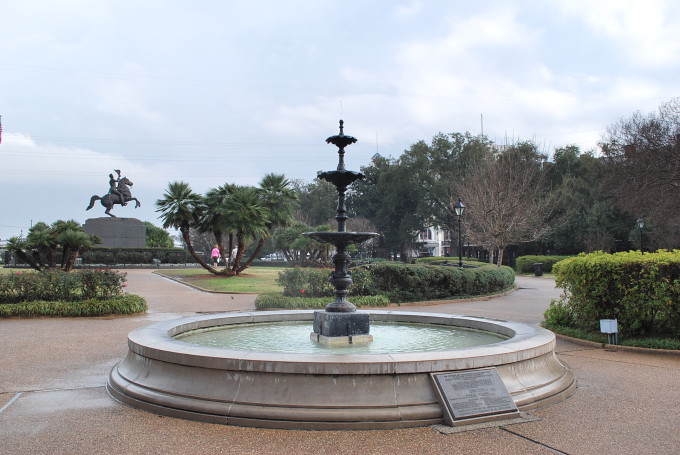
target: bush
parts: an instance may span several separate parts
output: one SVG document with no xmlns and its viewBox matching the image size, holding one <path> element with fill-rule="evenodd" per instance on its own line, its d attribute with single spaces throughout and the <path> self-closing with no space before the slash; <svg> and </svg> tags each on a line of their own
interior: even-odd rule
<svg viewBox="0 0 680 455">
<path fill-rule="evenodd" d="M 304 297 L 308 298 L 323 297 L 329 297 L 333 295 L 333 288 L 328 280 L 331 270 L 329 269 L 295 267 L 284 271 L 280 272 L 276 282 L 284 288 L 283 295 L 290 297 Z"/>
<path fill-rule="evenodd" d="M 303 297 L 308 298 L 325 297 L 329 297 L 333 296 L 333 287 L 329 280 L 332 269 L 322 268 L 306 268 L 296 267 L 280 272 L 276 282 L 284 288 L 283 294 L 290 297 Z M 366 270 L 361 268 L 352 268 L 350 271 L 353 282 L 349 290 L 350 295 L 373 295 L 376 293 L 373 285 L 371 273 Z"/>
<path fill-rule="evenodd" d="M 371 271 L 374 287 L 379 294 L 386 294 L 392 302 L 403 302 L 445 299 L 465 296 L 482 295 L 500 292 L 511 288 L 514 283 L 514 272 L 508 267 L 498 267 L 494 265 L 481 266 L 477 268 L 463 268 L 428 265 L 391 263 L 382 263 L 366 267 Z"/>
<path fill-rule="evenodd" d="M 318 297 L 314 298 L 306 297 L 295 297 L 285 296 L 279 293 L 260 294 L 256 299 L 255 304 L 256 310 L 275 309 L 322 309 L 332 301 L 332 299 Z M 369 296 L 355 296 L 348 298 L 352 303 L 359 307 L 374 307 L 387 306 L 390 302 L 387 296 L 381 295 L 373 295 Z"/>
<path fill-rule="evenodd" d="M 123 273 L 111 270 L 82 270 L 70 272 L 66 272 L 59 270 L 51 270 L 35 273 L 26 273 L 19 272 L 0 275 L 0 304 L 14 304 L 41 300 L 46 301 L 65 301 L 70 302 L 95 298 L 104 299 L 110 298 L 121 294 L 125 285 L 126 277 Z"/>
<path fill-rule="evenodd" d="M 599 330 L 599 319 L 618 319 L 619 333 L 625 337 L 666 336 L 680 337 L 680 250 L 646 254 L 634 252 L 609 254 L 598 252 L 564 260 L 555 265 L 556 285 L 565 289 L 559 302 L 554 302 L 545 314 L 546 320 L 550 323 L 556 322 L 589 331 Z"/>
<path fill-rule="evenodd" d="M 96 299 L 83 300 L 75 302 L 69 301 L 46 301 L 42 300 L 10 304 L 0 304 L 0 317 L 4 318 L 15 317 L 38 317 L 42 316 L 63 317 L 92 317 L 116 314 L 133 314 L 147 311 L 147 304 L 142 297 L 132 294 L 116 295 L 106 300 Z"/>
<path fill-rule="evenodd" d="M 386 295 L 394 303 L 444 299 L 466 296 L 487 295 L 510 289 L 514 284 L 515 273 L 508 267 L 498 267 L 494 265 L 483 265 L 477 268 L 464 268 L 427 265 L 415 265 L 392 262 L 379 263 L 351 268 L 353 284 L 349 289 L 350 300 L 356 296 Z M 290 297 L 312 298 L 323 297 L 330 297 L 334 294 L 332 285 L 328 280 L 331 269 L 294 268 L 280 272 L 277 282 L 284 287 L 283 295 Z"/>
<path fill-rule="evenodd" d="M 574 256 L 561 256 L 553 255 L 549 256 L 543 255 L 527 255 L 518 257 L 516 260 L 515 270 L 521 274 L 534 274 L 534 263 L 543 263 L 542 269 L 544 273 L 551 273 L 553 267 L 556 263 Z"/>
<path fill-rule="evenodd" d="M 433 265 L 446 264 L 446 263 L 451 264 L 458 265 L 459 261 L 459 257 L 437 257 L 434 256 L 430 257 L 417 258 L 415 261 L 416 264 L 429 264 Z M 471 262 L 478 262 L 478 258 L 464 258 L 464 263 Z"/>
<path fill-rule="evenodd" d="M 385 262 L 390 262 L 390 260 L 385 258 L 354 258 L 351 265 L 352 267 L 356 267 L 361 265 L 365 265 L 378 263 Z"/>
<path fill-rule="evenodd" d="M 167 264 L 173 264 L 196 263 L 195 259 L 187 251 L 177 248 L 109 248 L 102 247 L 91 249 L 82 255 L 82 264 L 106 265 L 127 264 L 152 264 L 156 262 Z"/>
</svg>

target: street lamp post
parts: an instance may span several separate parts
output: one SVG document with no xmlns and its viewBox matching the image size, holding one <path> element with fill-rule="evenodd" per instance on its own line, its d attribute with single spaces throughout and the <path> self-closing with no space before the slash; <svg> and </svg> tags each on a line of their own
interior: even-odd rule
<svg viewBox="0 0 680 455">
<path fill-rule="evenodd" d="M 642 230 L 645 224 L 644 218 L 642 217 L 641 217 L 637 219 L 637 225 L 639 229 L 639 233 L 640 239 L 639 238 L 640 244 L 640 250 L 643 255 L 643 243 Z"/>
<path fill-rule="evenodd" d="M 462 248 L 461 225 L 461 220 L 465 210 L 465 206 L 462 202 L 462 198 L 460 196 L 457 201 L 454 205 L 454 210 L 458 218 L 458 240 L 459 262 L 459 267 L 461 268 L 463 267 L 462 256 Z"/>
</svg>

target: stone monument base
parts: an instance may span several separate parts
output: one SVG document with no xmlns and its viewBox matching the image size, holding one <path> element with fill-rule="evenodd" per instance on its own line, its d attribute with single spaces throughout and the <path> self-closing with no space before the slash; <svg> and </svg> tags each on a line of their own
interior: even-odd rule
<svg viewBox="0 0 680 455">
<path fill-rule="evenodd" d="M 321 344 L 339 345 L 348 344 L 369 343 L 373 341 L 373 337 L 369 334 L 370 328 L 369 317 L 369 313 L 349 312 L 336 312 L 316 311 L 314 315 L 313 332 L 310 336 L 311 339 Z"/>
<path fill-rule="evenodd" d="M 124 248 L 142 248 L 146 246 L 146 228 L 140 220 L 134 218 L 104 217 L 99 218 L 87 219 L 82 229 L 87 233 L 96 235 L 101 238 L 102 243 L 98 245 L 103 247 Z"/>
</svg>

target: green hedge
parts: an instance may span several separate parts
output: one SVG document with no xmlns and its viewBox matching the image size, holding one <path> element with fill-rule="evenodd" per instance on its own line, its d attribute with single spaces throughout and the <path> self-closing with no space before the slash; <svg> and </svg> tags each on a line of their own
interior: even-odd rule
<svg viewBox="0 0 680 455">
<path fill-rule="evenodd" d="M 456 265 L 460 262 L 458 257 L 437 257 L 433 256 L 431 257 L 417 258 L 415 261 L 416 264 L 429 264 L 434 265 L 443 264 L 447 263 Z M 463 260 L 464 264 L 470 262 L 479 262 L 477 258 L 468 258 L 464 257 Z"/>
<path fill-rule="evenodd" d="M 534 274 L 534 263 L 542 263 L 542 269 L 544 273 L 551 273 L 554 265 L 556 263 L 574 256 L 541 255 L 527 255 L 518 257 L 516 260 L 515 270 L 521 274 Z"/>
<path fill-rule="evenodd" d="M 610 254 L 599 252 L 566 259 L 555 265 L 556 286 L 564 288 L 564 293 L 559 301 L 553 302 L 545 314 L 546 325 L 573 327 L 589 331 L 599 331 L 599 319 L 618 319 L 618 328 L 622 337 L 665 336 L 680 337 L 680 250 L 646 254 L 631 252 Z"/>
<path fill-rule="evenodd" d="M 258 296 L 255 302 L 255 306 L 257 310 L 274 309 L 322 309 L 327 305 L 332 302 L 332 298 L 314 297 L 292 297 L 283 295 L 279 293 L 265 293 Z M 390 302 L 387 296 L 379 295 L 372 295 L 370 296 L 350 296 L 349 301 L 359 307 L 374 307 L 387 306 Z"/>
<path fill-rule="evenodd" d="M 447 266 L 418 265 L 389 262 L 383 262 L 375 264 L 351 268 L 353 283 L 350 289 L 350 301 L 354 296 L 369 295 L 386 295 L 390 301 L 395 303 L 453 298 L 465 296 L 487 295 L 510 289 L 514 284 L 515 273 L 508 267 L 498 267 L 494 265 L 482 265 L 476 268 L 462 268 Z M 291 297 L 311 298 L 322 297 L 332 297 L 333 289 L 328 280 L 331 269 L 294 268 L 280 273 L 278 283 L 284 287 L 283 295 Z"/>
<path fill-rule="evenodd" d="M 94 248 L 83 254 L 82 259 L 82 264 L 106 265 L 123 264 L 151 264 L 158 262 L 165 264 L 174 264 L 195 263 L 193 256 L 183 249 L 175 248 Z"/>
<path fill-rule="evenodd" d="M 515 276 L 513 270 L 508 267 L 498 267 L 494 265 L 485 265 L 475 268 L 462 268 L 447 266 L 421 265 L 417 264 L 382 263 L 369 266 L 375 288 L 379 294 L 386 294 L 394 303 L 416 301 L 437 300 L 467 296 L 486 295 L 504 291 L 511 288 L 514 284 Z"/>
<path fill-rule="evenodd" d="M 257 260 L 257 259 L 252 262 L 252 266 L 263 267 L 293 267 L 294 263 L 290 261 L 269 261 Z"/>
<path fill-rule="evenodd" d="M 58 270 L 52 270 L 34 273 L 19 272 L 0 275 L 0 304 L 14 304 L 39 300 L 52 301 L 74 301 L 90 299 L 105 299 L 122 294 L 126 279 L 126 274 L 113 270 L 80 270 L 69 272 Z"/>
<path fill-rule="evenodd" d="M 284 288 L 283 295 L 291 297 L 302 297 L 306 298 L 329 297 L 333 296 L 333 287 L 329 280 L 329 276 L 333 269 L 323 268 L 307 268 L 297 267 L 280 272 L 276 282 Z M 353 283 L 350 289 L 350 295 L 375 295 L 377 292 L 373 285 L 371 274 L 366 270 L 362 268 L 352 268 L 350 272 L 352 276 Z"/>
<path fill-rule="evenodd" d="M 43 316 L 60 317 L 92 317 L 116 314 L 133 314 L 147 311 L 147 304 L 142 297 L 132 294 L 125 294 L 106 299 L 91 299 L 74 302 L 56 301 L 38 301 L 9 304 L 0 304 L 0 317 L 4 318 L 15 317 L 39 317 Z"/>
</svg>

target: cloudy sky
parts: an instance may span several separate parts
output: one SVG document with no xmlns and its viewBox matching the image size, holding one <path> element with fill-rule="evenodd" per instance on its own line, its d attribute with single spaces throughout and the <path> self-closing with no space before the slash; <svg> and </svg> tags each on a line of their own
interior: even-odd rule
<svg viewBox="0 0 680 455">
<path fill-rule="evenodd" d="M 338 160 L 334 147 L 325 144 L 325 138 L 338 132 L 338 119 L 345 119 L 345 131 L 360 141 L 347 149 L 347 167 L 356 170 L 367 164 L 374 153 L 396 157 L 417 140 L 430 140 L 437 132 L 482 132 L 496 142 L 533 139 L 547 152 L 571 143 L 592 151 L 608 125 L 637 111 L 648 113 L 680 93 L 680 2 L 669 0 L 493 0 L 473 1 L 437 0 L 253 0 L 247 1 L 181 0 L 0 0 L 0 109 L 3 131 L 0 147 L 0 239 L 26 232 L 32 222 L 104 217 L 102 206 L 85 212 L 90 196 L 108 191 L 108 174 L 118 168 L 134 183 L 133 194 L 142 201 L 142 208 L 116 206 L 113 213 L 159 224 L 154 204 L 172 180 L 185 180 L 199 193 L 225 183 L 255 184 L 268 172 L 284 173 L 289 178 L 311 181 L 318 171 L 333 169 Z"/>
</svg>

